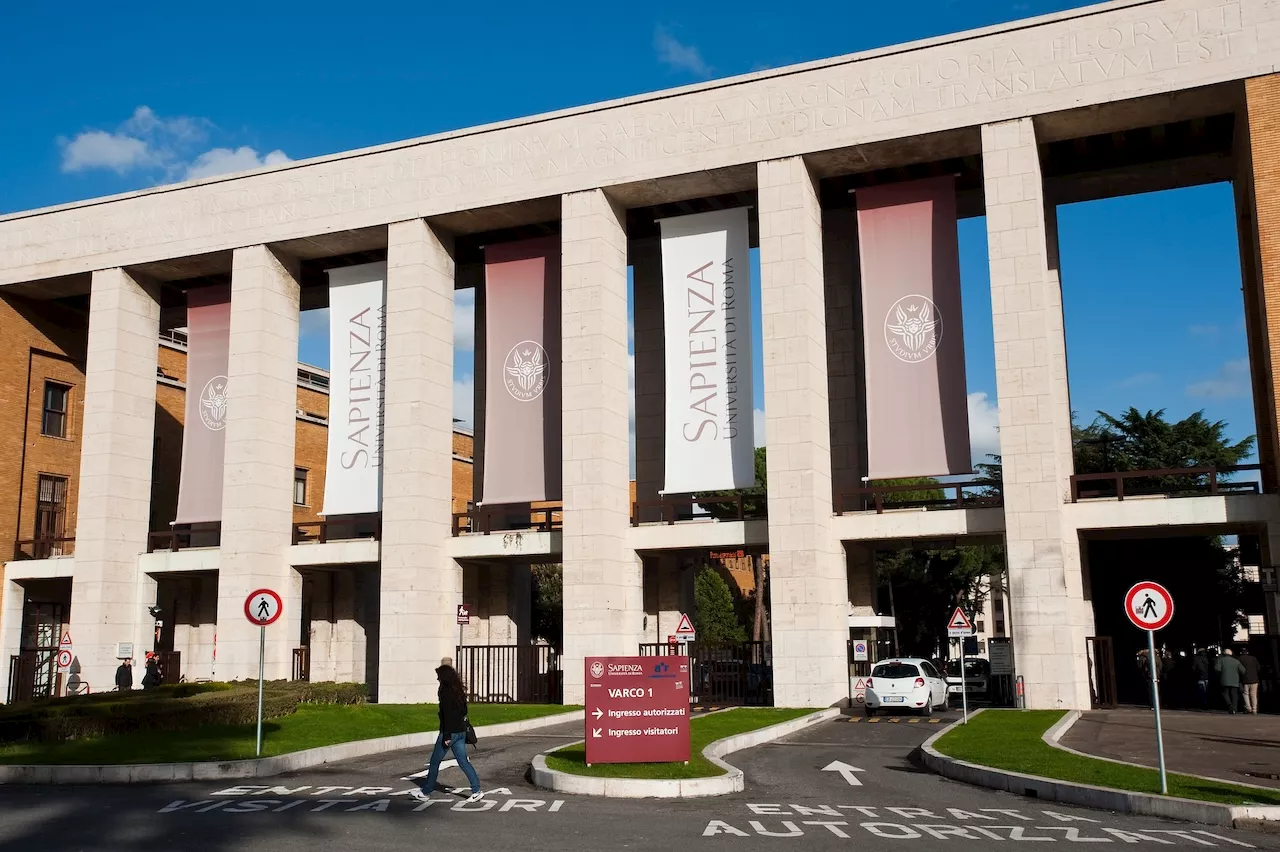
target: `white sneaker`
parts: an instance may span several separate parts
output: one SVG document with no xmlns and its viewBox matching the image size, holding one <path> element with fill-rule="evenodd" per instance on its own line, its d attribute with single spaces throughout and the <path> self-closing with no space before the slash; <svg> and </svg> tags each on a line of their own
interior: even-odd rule
<svg viewBox="0 0 1280 852">
<path fill-rule="evenodd" d="M 423 790 L 419 788 L 411 791 L 411 797 L 420 802 L 425 802 L 430 800 L 430 795 L 423 791 Z"/>
<path fill-rule="evenodd" d="M 472 803 L 480 801 L 484 795 L 483 791 L 478 791 L 470 794 L 465 803 Z"/>
</svg>

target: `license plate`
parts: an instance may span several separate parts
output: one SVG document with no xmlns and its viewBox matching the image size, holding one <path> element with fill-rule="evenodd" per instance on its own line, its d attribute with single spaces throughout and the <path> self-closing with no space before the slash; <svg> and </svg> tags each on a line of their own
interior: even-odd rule
<svg viewBox="0 0 1280 852">
<path fill-rule="evenodd" d="M 903 696 L 887 696 L 882 699 L 885 703 L 903 703 L 905 699 Z"/>
</svg>

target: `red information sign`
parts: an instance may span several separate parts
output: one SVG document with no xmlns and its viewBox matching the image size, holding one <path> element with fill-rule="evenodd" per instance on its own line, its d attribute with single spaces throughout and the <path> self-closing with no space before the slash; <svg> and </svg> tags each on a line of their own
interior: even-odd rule
<svg viewBox="0 0 1280 852">
<path fill-rule="evenodd" d="M 685 762 L 690 758 L 690 665 L 688 656 L 634 657 L 590 657 L 585 660 L 586 708 L 585 733 L 587 764 Z"/>
</svg>

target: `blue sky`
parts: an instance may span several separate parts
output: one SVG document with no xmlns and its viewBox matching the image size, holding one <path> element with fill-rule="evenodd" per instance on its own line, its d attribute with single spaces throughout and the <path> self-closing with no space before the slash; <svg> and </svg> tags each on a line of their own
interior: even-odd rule
<svg viewBox="0 0 1280 852">
<path fill-rule="evenodd" d="M 1071 2 L 922 0 L 907 5 L 809 1 L 802 15 L 783 14 L 776 2 L 688 3 L 659 0 L 641 5 L 487 3 L 483 5 L 386 2 L 358 7 L 319 0 L 306 4 L 135 5 L 129 14 L 110 4 L 5 4 L 0 10 L 0 79 L 26 82 L 0 88 L 0 212 L 27 209 L 290 159 L 298 159 L 983 26 L 1084 4 Z M 1209 417 L 1228 420 L 1234 438 L 1253 433 L 1231 189 L 1216 186 L 1064 207 L 1059 215 L 1073 408 L 1088 422 L 1096 409 L 1165 408 L 1177 418 L 1203 407 Z M 984 219 L 960 222 L 967 360 L 975 454 L 995 450 L 994 381 Z M 468 294 L 460 294 L 456 398 L 465 397 L 471 366 Z M 304 317 L 301 357 L 326 363 L 323 315 Z"/>
</svg>

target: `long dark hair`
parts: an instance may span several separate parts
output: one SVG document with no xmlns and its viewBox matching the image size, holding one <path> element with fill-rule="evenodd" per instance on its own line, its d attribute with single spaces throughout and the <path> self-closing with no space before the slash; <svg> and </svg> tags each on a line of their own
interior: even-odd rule
<svg viewBox="0 0 1280 852">
<path fill-rule="evenodd" d="M 460 677 L 456 671 L 452 666 L 441 666 L 437 671 L 438 678 L 442 688 L 452 694 L 455 698 L 461 702 L 465 702 L 466 698 L 466 692 L 465 687 Z"/>
</svg>

